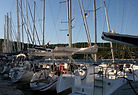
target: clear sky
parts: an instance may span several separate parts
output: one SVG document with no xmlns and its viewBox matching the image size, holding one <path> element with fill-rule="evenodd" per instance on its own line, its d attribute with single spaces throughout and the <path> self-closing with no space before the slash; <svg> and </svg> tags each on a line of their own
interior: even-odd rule
<svg viewBox="0 0 138 95">
<path fill-rule="evenodd" d="M 135 35 L 138 35 L 138 8 L 137 3 L 138 5 L 138 0 L 106 0 L 107 9 L 108 11 L 109 21 L 111 28 L 115 30 L 115 32 L 119 33 Z M 67 28 L 67 24 L 65 23 L 61 23 L 62 21 L 65 22 L 67 21 L 66 3 L 62 3 L 64 4 L 58 3 L 65 0 L 46 0 L 46 20 L 45 39 L 45 43 L 49 41 L 52 43 L 68 43 L 67 32 L 68 31 L 60 31 L 62 30 L 66 30 Z M 86 42 L 87 40 L 86 35 L 81 17 L 78 5 L 77 0 L 72 0 L 72 18 L 75 18 L 73 22 L 74 29 L 72 30 L 73 34 L 73 43 L 80 42 Z M 3 38 L 4 34 L 4 15 L 5 15 L 10 12 L 12 13 L 12 19 L 14 34 L 13 38 L 16 39 L 16 29 L 17 31 L 16 25 L 17 27 L 16 20 L 16 0 L 0 0 L 0 26 L 0 38 Z M 103 31 L 107 31 L 107 26 L 105 20 L 105 14 L 103 6 L 103 0 L 96 0 L 97 4 L 96 3 L 97 8 L 101 6 L 101 7 L 97 12 L 97 34 L 98 42 L 106 42 L 101 39 L 101 35 Z M 33 2 L 36 1 L 36 6 L 37 4 L 36 11 L 36 25 L 40 40 L 42 41 L 42 28 L 41 30 L 42 24 L 42 0 L 28 0 L 33 14 Z M 94 42 L 94 37 L 93 16 L 93 12 L 90 12 L 88 17 L 87 18 L 89 28 L 92 42 Z M 85 10 L 92 10 L 93 6 L 93 0 L 83 0 L 84 4 Z M 23 6 L 24 18 L 25 16 L 25 0 L 23 0 Z M 31 16 L 30 18 L 30 13 L 28 13 L 29 15 L 29 21 L 31 26 L 33 26 Z M 25 42 L 27 42 L 27 38 L 25 33 Z M 29 8 L 28 11 L 29 12 Z"/>
</svg>

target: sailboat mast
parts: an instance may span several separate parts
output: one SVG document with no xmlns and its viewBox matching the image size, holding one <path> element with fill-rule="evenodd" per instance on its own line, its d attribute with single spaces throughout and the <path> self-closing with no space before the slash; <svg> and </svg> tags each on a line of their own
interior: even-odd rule
<svg viewBox="0 0 138 95">
<path fill-rule="evenodd" d="M 24 26 L 23 21 L 23 8 L 22 10 L 23 4 L 22 5 L 23 1 L 22 0 L 20 1 L 21 3 L 21 27 L 22 39 L 22 45 L 21 49 L 23 50 L 24 48 L 24 37 L 23 26 Z"/>
<path fill-rule="evenodd" d="M 4 49 L 3 47 L 3 53 L 6 53 L 6 25 L 7 19 L 6 21 L 7 18 L 5 14 L 5 18 L 4 31 L 4 45 L 3 43 L 4 47 L 3 45 Z"/>
<path fill-rule="evenodd" d="M 68 22 L 67 20 L 68 24 L 68 29 L 69 43 L 69 47 L 72 47 L 72 15 L 71 4 L 71 0 L 67 0 L 67 16 Z"/>
<path fill-rule="evenodd" d="M 9 42 L 10 48 L 10 52 L 12 52 L 13 45 L 11 44 L 13 44 L 12 37 L 12 23 L 11 22 L 12 18 L 11 13 L 10 11 L 9 20 L 9 38 L 10 44 Z"/>
<path fill-rule="evenodd" d="M 94 14 L 94 42 L 96 46 L 97 44 L 97 29 L 96 16 L 96 2 L 97 1 L 93 0 L 93 4 Z M 95 54 L 94 56 L 95 64 L 97 61 L 97 54 Z"/>
<path fill-rule="evenodd" d="M 44 47 L 45 41 L 45 0 L 43 0 L 43 40 L 42 44 Z"/>
<path fill-rule="evenodd" d="M 105 0 L 103 1 L 104 3 L 105 12 L 106 16 L 106 20 L 108 28 L 108 32 L 111 32 L 110 27 L 108 16 L 108 13 L 107 12 Z M 110 43 L 111 51 L 112 55 L 112 59 L 114 63 L 115 61 L 113 48 L 113 45 L 111 41 Z"/>
<path fill-rule="evenodd" d="M 108 17 L 106 5 L 105 1 L 103 1 L 104 3 L 105 12 L 107 25 L 108 27 L 108 32 L 110 32 L 110 26 Z"/>
<path fill-rule="evenodd" d="M 96 16 L 96 2 L 97 1 L 93 0 L 93 4 L 94 12 L 94 38 L 95 42 L 94 40 L 95 44 L 97 44 L 97 29 Z"/>
<path fill-rule="evenodd" d="M 85 12 L 82 0 L 81 1 L 81 5 L 79 1 L 80 0 L 77 0 L 79 5 L 79 7 L 81 14 L 81 18 L 82 16 L 84 26 L 86 33 L 88 41 L 88 46 L 91 46 L 91 42 L 89 30 L 86 18 L 85 13 Z M 82 5 L 82 10 L 81 8 Z"/>
<path fill-rule="evenodd" d="M 7 42 L 6 45 L 7 43 L 7 47 L 6 50 L 7 48 L 7 53 L 9 53 L 9 16 L 7 12 L 7 20 L 6 18 L 7 22 L 7 30 L 6 28 L 7 32 Z"/>
<path fill-rule="evenodd" d="M 35 12 L 36 2 L 34 0 L 34 10 L 33 14 L 34 12 L 33 23 L 33 46 L 35 43 L 35 36 L 34 38 L 35 34 Z"/>
<path fill-rule="evenodd" d="M 19 13 L 18 0 L 16 0 L 17 13 L 17 51 L 20 51 L 20 31 L 19 26 L 20 28 L 19 23 Z"/>
<path fill-rule="evenodd" d="M 27 33 L 29 32 L 28 25 L 28 0 L 26 0 L 25 8 L 25 12 L 26 18 L 25 17 L 26 21 Z M 27 48 L 29 48 L 29 43 L 30 45 L 29 38 L 30 37 L 27 37 L 28 45 L 27 43 Z M 29 49 L 28 50 L 29 52 Z"/>
</svg>

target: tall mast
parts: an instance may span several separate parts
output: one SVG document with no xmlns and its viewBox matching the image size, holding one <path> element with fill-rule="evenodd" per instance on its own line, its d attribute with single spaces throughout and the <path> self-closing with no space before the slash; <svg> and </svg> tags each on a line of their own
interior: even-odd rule
<svg viewBox="0 0 138 95">
<path fill-rule="evenodd" d="M 23 25 L 24 25 L 23 22 L 23 12 L 22 7 L 23 3 L 22 5 L 22 0 L 21 1 L 21 27 L 22 39 L 22 47 L 21 48 L 23 51 L 24 47 L 24 38 Z"/>
<path fill-rule="evenodd" d="M 26 17 L 26 23 L 27 29 L 27 33 L 29 33 L 28 22 L 28 0 L 26 0 L 26 9 L 25 7 L 26 11 L 25 13 Z M 30 40 L 29 42 L 29 37 L 27 37 L 28 39 L 27 38 L 28 42 L 27 46 L 29 49 Z"/>
<path fill-rule="evenodd" d="M 85 28 L 88 41 L 88 46 L 91 46 L 91 42 L 89 30 L 86 18 L 85 13 L 85 12 L 82 0 L 81 1 L 81 5 L 80 7 L 80 5 L 79 0 L 78 0 L 79 6 L 81 12 L 82 20 L 83 18 L 83 23 Z M 82 6 L 82 9 L 81 11 L 81 7 Z"/>
<path fill-rule="evenodd" d="M 97 1 L 93 0 L 93 4 L 94 12 L 94 38 L 95 42 L 94 40 L 95 44 L 97 44 L 97 29 L 96 16 L 96 2 Z"/>
<path fill-rule="evenodd" d="M 67 19 L 68 25 L 68 29 L 69 43 L 69 47 L 72 47 L 72 12 L 71 8 L 72 10 L 71 5 L 71 0 L 67 0 L 67 17 L 68 21 Z"/>
<path fill-rule="evenodd" d="M 6 45 L 6 50 L 8 54 L 9 52 L 9 17 L 7 12 L 7 17 L 6 21 L 7 19 L 6 23 L 7 21 L 6 25 L 7 23 L 6 31 L 7 35 L 5 36 L 7 36 Z"/>
<path fill-rule="evenodd" d="M 10 11 L 10 16 L 9 21 L 10 19 L 9 24 L 10 36 L 10 42 L 11 40 L 10 47 L 10 52 L 13 52 L 13 45 L 12 32 L 12 15 Z"/>
<path fill-rule="evenodd" d="M 108 28 L 108 32 L 111 32 L 110 27 L 108 16 L 108 13 L 107 12 L 105 0 L 103 1 L 104 3 L 105 12 L 106 16 L 106 20 Z M 114 63 L 115 61 L 113 48 L 113 45 L 111 41 L 110 43 L 111 51 L 112 55 L 112 59 Z"/>
<path fill-rule="evenodd" d="M 34 38 L 35 34 L 35 12 L 36 2 L 34 0 L 34 11 L 33 24 L 33 46 L 35 44 L 34 42 L 35 40 L 35 36 Z"/>
<path fill-rule="evenodd" d="M 97 29 L 96 16 L 96 2 L 97 1 L 93 0 L 93 4 L 94 14 L 94 38 L 95 42 L 94 40 L 95 45 L 97 45 Z M 95 54 L 94 57 L 95 62 L 97 62 L 97 54 Z"/>
<path fill-rule="evenodd" d="M 20 28 L 19 23 L 19 13 L 18 0 L 16 0 L 17 13 L 17 51 L 20 51 L 20 31 L 19 26 Z"/>
<path fill-rule="evenodd" d="M 43 40 L 42 44 L 44 47 L 45 41 L 45 0 L 43 0 Z"/>
<path fill-rule="evenodd" d="M 5 14 L 5 18 L 4 29 L 4 40 L 3 49 L 3 53 L 6 53 L 6 18 L 7 18 Z"/>
</svg>

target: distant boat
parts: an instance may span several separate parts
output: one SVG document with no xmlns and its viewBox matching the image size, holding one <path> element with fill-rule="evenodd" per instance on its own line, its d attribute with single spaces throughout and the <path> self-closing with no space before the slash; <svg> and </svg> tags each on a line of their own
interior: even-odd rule
<svg viewBox="0 0 138 95">
<path fill-rule="evenodd" d="M 11 67 L 10 62 L 11 62 L 7 56 L 5 55 L 0 55 L 0 73 L 3 74 L 8 74 L 10 70 L 10 65 Z"/>
<path fill-rule="evenodd" d="M 1 74 L 8 74 L 10 70 L 11 66 L 9 62 L 7 63 L 5 63 L 1 68 Z"/>
</svg>

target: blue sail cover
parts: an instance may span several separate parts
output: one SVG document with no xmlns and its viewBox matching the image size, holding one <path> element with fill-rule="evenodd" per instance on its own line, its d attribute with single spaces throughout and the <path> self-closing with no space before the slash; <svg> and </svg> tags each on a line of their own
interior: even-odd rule
<svg viewBox="0 0 138 95">
<path fill-rule="evenodd" d="M 105 32 L 103 32 L 102 35 L 102 39 L 105 40 L 109 41 L 114 42 L 125 44 L 133 46 L 138 47 L 138 36 L 129 35 L 123 34 L 111 33 L 107 32 L 109 33 Z"/>
</svg>

